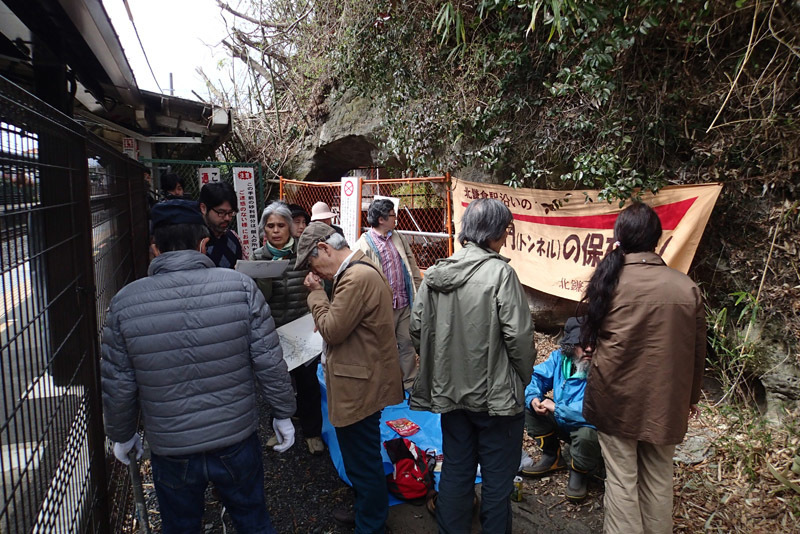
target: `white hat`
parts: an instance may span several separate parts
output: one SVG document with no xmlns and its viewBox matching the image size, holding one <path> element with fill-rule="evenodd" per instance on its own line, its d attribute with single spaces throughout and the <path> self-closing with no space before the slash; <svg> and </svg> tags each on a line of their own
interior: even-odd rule
<svg viewBox="0 0 800 534">
<path fill-rule="evenodd" d="M 322 220 L 331 219 L 335 217 L 327 203 L 321 201 L 316 203 L 312 206 L 311 213 L 311 221 L 318 221 Z"/>
</svg>

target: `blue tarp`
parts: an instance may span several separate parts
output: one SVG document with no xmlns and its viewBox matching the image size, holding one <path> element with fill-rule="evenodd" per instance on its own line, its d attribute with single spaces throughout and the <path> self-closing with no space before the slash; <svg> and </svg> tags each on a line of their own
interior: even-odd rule
<svg viewBox="0 0 800 534">
<path fill-rule="evenodd" d="M 402 403 L 384 408 L 381 419 L 381 442 L 401 437 L 385 423 L 391 420 L 406 418 L 414 422 L 420 427 L 419 431 L 408 438 L 423 450 L 434 450 L 441 455 L 442 448 L 441 444 L 442 438 L 440 420 L 440 415 L 429 412 L 411 411 L 406 398 Z M 328 419 L 327 396 L 326 386 L 321 364 L 317 369 L 317 373 L 322 395 L 322 409 L 323 419 L 322 436 L 329 449 L 332 461 L 339 475 L 347 484 L 351 485 L 346 475 L 340 450 L 334 428 Z M 381 445 L 381 451 L 385 474 L 393 473 L 393 468 L 384 447 Z M 389 495 L 390 505 L 398 504 L 404 502 Z M 437 489 L 440 473 L 436 472 L 435 477 Z"/>
</svg>

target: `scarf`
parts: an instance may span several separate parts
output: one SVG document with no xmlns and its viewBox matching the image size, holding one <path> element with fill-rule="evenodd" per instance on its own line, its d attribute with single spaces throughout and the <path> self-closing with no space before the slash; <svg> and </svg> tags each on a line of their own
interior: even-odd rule
<svg viewBox="0 0 800 534">
<path fill-rule="evenodd" d="M 292 253 L 294 245 L 294 239 L 290 236 L 289 240 L 283 248 L 279 249 L 274 247 L 267 241 L 266 246 L 272 256 L 272 260 L 279 260 L 283 259 Z"/>
</svg>

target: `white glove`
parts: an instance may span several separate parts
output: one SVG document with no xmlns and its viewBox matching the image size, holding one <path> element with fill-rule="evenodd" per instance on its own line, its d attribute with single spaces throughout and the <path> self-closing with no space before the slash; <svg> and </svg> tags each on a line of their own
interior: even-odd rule
<svg viewBox="0 0 800 534">
<path fill-rule="evenodd" d="M 280 453 L 284 452 L 290 448 L 294 443 L 295 435 L 295 429 L 291 420 L 292 419 L 273 419 L 273 428 L 279 444 L 272 449 Z"/>
<path fill-rule="evenodd" d="M 126 465 L 130 465 L 130 459 L 128 458 L 128 454 L 132 449 L 136 449 L 136 459 L 139 460 L 143 454 L 143 448 L 141 439 L 138 433 L 135 433 L 131 439 L 123 443 L 115 442 L 113 446 L 113 451 L 117 460 Z"/>
</svg>

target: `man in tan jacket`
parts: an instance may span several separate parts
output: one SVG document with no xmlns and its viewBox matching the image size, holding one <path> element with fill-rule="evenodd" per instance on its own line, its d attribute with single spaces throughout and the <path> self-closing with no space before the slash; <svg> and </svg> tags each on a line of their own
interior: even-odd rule
<svg viewBox="0 0 800 534">
<path fill-rule="evenodd" d="M 351 251 L 343 237 L 329 226 L 319 222 L 312 222 L 299 238 L 297 264 L 301 268 L 308 260 L 310 271 L 303 284 L 309 289 L 308 304 L 316 326 L 328 347 L 323 361 L 328 397 L 328 417 L 335 430 L 346 472 L 355 492 L 354 517 L 340 511 L 333 512 L 338 522 L 355 524 L 357 533 L 383 533 L 388 511 L 388 495 L 381 454 L 380 423 L 381 409 L 404 400 L 392 309 L 392 292 L 386 279 L 361 251 Z M 329 301 L 320 279 L 333 280 L 332 296 Z"/>
<path fill-rule="evenodd" d="M 367 215 L 367 220 L 371 227 L 367 232 L 363 233 L 357 243 L 358 248 L 378 267 L 387 279 L 392 290 L 392 301 L 395 335 L 397 339 L 400 365 L 403 375 L 403 385 L 405 390 L 411 390 L 417 375 L 416 353 L 409 334 L 410 311 L 417 291 L 422 281 L 422 277 L 414 256 L 405 238 L 395 230 L 397 223 L 397 215 L 392 201 L 388 199 L 377 199 L 370 204 Z"/>
</svg>

